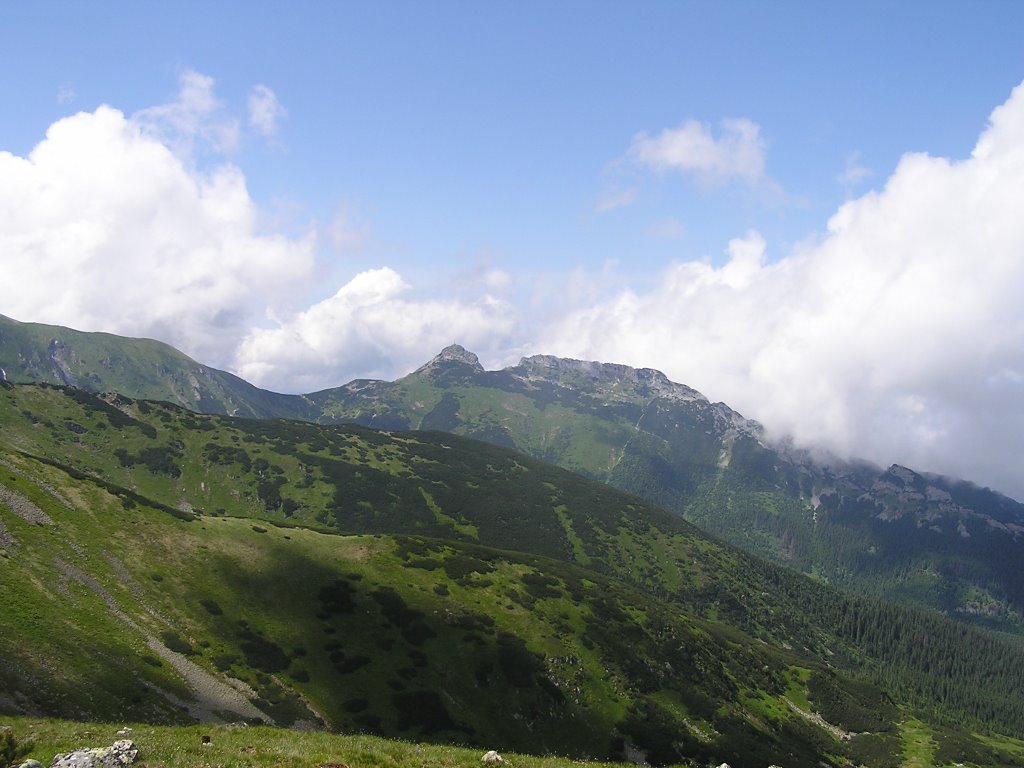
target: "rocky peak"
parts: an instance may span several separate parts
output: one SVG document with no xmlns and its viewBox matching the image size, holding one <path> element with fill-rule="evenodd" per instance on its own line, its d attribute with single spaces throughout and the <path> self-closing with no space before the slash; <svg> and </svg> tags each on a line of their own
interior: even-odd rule
<svg viewBox="0 0 1024 768">
<path fill-rule="evenodd" d="M 707 401 L 703 395 L 690 387 L 670 381 L 661 371 L 648 368 L 637 369 L 624 365 L 555 357 L 550 355 L 536 355 L 521 359 L 518 368 L 530 378 L 560 381 L 567 379 L 585 379 L 597 384 L 612 385 L 627 385 L 635 389 L 641 389 L 658 396 L 689 401 Z"/>
<path fill-rule="evenodd" d="M 477 356 L 460 345 L 453 344 L 446 347 L 429 362 L 417 369 L 416 373 L 429 373 L 448 363 L 458 363 L 469 366 L 476 372 L 483 372 L 484 370 Z"/>
</svg>

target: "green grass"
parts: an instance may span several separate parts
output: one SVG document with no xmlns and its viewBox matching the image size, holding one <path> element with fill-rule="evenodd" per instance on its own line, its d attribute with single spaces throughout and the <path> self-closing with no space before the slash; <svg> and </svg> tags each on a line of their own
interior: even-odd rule
<svg viewBox="0 0 1024 768">
<path fill-rule="evenodd" d="M 201 766 L 222 766 L 226 768 L 301 768 L 342 764 L 364 768 L 474 768 L 480 765 L 483 749 L 428 744 L 362 735 L 299 731 L 267 727 L 245 727 L 218 725 L 171 727 L 140 724 L 81 722 L 20 717 L 0 719 L 0 725 L 10 725 L 18 741 L 34 745 L 26 758 L 37 759 L 46 766 L 56 754 L 87 746 L 108 746 L 120 737 L 116 733 L 124 726 L 132 728 L 130 736 L 139 749 L 138 762 L 151 768 L 197 768 Z M 589 763 L 562 757 L 544 757 L 501 750 L 501 745 L 493 745 L 509 763 L 517 768 L 578 768 L 584 765 L 624 766 L 620 763 Z M 202 744 L 203 735 L 211 737 L 208 747 Z"/>
<path fill-rule="evenodd" d="M 934 755 L 937 744 L 932 737 L 931 729 L 923 722 L 914 717 L 903 722 L 900 727 L 902 742 L 903 768 L 931 768 L 934 764 Z"/>
</svg>

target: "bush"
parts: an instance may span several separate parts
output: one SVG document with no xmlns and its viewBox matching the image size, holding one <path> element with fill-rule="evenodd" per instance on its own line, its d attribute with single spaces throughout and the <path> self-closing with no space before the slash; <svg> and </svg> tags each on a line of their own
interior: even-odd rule
<svg viewBox="0 0 1024 768">
<path fill-rule="evenodd" d="M 161 633 L 161 638 L 165 646 L 170 650 L 174 652 L 189 656 L 196 655 L 198 653 L 187 641 L 183 639 L 174 631 L 165 631 Z"/>
<path fill-rule="evenodd" d="M 10 728 L 6 727 L 0 727 L 0 768 L 5 768 L 18 762 L 31 751 L 33 745 L 31 743 L 19 744 L 15 738 Z"/>
<path fill-rule="evenodd" d="M 224 614 L 218 603 L 211 599 L 200 599 L 200 604 L 207 610 L 210 615 L 217 616 Z"/>
</svg>

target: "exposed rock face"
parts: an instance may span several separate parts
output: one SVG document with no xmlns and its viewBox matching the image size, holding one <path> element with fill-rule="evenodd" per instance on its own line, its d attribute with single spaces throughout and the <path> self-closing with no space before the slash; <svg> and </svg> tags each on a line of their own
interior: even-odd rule
<svg viewBox="0 0 1024 768">
<path fill-rule="evenodd" d="M 416 373 L 429 373 L 447 363 L 461 363 L 470 366 L 476 372 L 483 372 L 484 370 L 476 355 L 457 344 L 452 344 L 444 349 L 429 362 L 417 369 Z"/>
<path fill-rule="evenodd" d="M 0 550 L 7 551 L 12 551 L 17 545 L 17 539 L 7 530 L 2 521 L 0 521 Z"/>
<path fill-rule="evenodd" d="M 71 357 L 74 362 L 75 355 L 62 339 L 54 338 L 50 341 L 48 349 L 50 358 L 55 367 L 58 374 L 65 385 L 72 386 L 77 386 L 77 379 L 68 364 L 67 357 Z"/>
<path fill-rule="evenodd" d="M 522 358 L 517 368 L 512 370 L 530 377 L 546 379 L 558 378 L 562 376 L 587 379 L 602 384 L 628 384 L 631 388 L 644 390 L 652 395 L 690 401 L 708 401 L 703 395 L 690 387 L 672 382 L 660 371 L 648 368 L 637 369 L 624 365 L 577 360 L 546 355 L 536 355 L 530 357 Z"/>
<path fill-rule="evenodd" d="M 4 486 L 0 486 L 0 502 L 4 503 L 14 513 L 27 522 L 39 525 L 53 525 L 52 519 L 30 500 L 18 493 Z"/>
<path fill-rule="evenodd" d="M 138 750 L 134 742 L 126 739 L 115 741 L 110 747 L 94 748 L 83 748 L 55 756 L 49 768 L 123 768 L 135 762 Z"/>
</svg>

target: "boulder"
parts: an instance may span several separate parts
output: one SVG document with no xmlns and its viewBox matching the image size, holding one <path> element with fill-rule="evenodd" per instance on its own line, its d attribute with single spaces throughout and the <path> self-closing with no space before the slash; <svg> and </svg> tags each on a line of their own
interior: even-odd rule
<svg viewBox="0 0 1024 768">
<path fill-rule="evenodd" d="M 138 750 L 134 742 L 126 739 L 116 741 L 110 747 L 82 748 L 55 756 L 49 768 L 125 768 L 136 760 Z"/>
</svg>

